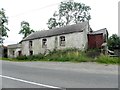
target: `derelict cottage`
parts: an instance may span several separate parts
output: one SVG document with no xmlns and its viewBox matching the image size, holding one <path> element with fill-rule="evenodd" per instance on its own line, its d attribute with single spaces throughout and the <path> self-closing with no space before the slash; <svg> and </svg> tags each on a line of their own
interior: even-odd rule
<svg viewBox="0 0 120 90">
<path fill-rule="evenodd" d="M 29 35 L 25 38 L 22 40 L 20 44 L 15 44 L 15 46 L 8 45 L 8 57 L 15 57 L 21 55 L 34 55 L 42 53 L 42 54 L 46 53 L 50 53 L 48 52 L 51 51 L 55 49 L 57 50 L 58 49 L 75 48 L 77 48 L 81 50 L 85 50 L 89 48 L 100 47 L 104 42 L 105 44 L 107 31 L 106 29 L 99 30 L 99 32 L 91 32 L 91 28 L 89 26 L 88 22 L 83 22 L 81 23 L 66 26 L 59 28 L 57 28 L 49 30 L 37 31 Z M 99 35 L 98 39 L 101 41 L 98 41 L 97 39 L 97 43 L 95 38 Z M 93 47 L 89 46 L 93 43 L 95 43 Z M 89 39 L 92 38 L 94 41 L 91 42 Z"/>
</svg>

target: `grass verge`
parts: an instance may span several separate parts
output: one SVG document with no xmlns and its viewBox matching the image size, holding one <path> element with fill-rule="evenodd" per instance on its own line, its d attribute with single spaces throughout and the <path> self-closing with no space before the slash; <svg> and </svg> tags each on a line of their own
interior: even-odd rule
<svg viewBox="0 0 120 90">
<path fill-rule="evenodd" d="M 107 55 L 101 55 L 95 60 L 99 63 L 112 64 L 120 64 L 120 58 L 116 57 L 111 57 Z"/>
<path fill-rule="evenodd" d="M 96 57 L 92 57 L 88 56 L 86 52 L 81 51 L 77 49 L 67 49 L 63 50 L 57 50 L 57 51 L 55 50 L 46 55 L 41 54 L 29 56 L 21 56 L 14 58 L 2 58 L 2 60 L 17 61 L 21 62 L 22 60 L 22 62 L 25 61 L 47 61 L 62 62 L 96 62 L 106 64 L 120 64 L 120 58 L 116 57 L 110 57 L 106 55 L 100 55 Z"/>
</svg>

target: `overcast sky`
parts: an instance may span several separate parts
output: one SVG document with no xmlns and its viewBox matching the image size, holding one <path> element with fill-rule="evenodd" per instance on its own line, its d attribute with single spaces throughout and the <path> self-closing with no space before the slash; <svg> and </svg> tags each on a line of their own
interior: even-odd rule
<svg viewBox="0 0 120 90">
<path fill-rule="evenodd" d="M 20 30 L 20 24 L 22 21 L 26 21 L 30 23 L 32 29 L 33 29 L 36 31 L 46 29 L 48 29 L 46 24 L 48 20 L 53 14 L 55 10 L 58 10 L 58 6 L 62 0 L 0 0 L 0 8 L 4 8 L 9 21 L 8 27 L 10 30 L 10 32 L 8 32 L 9 37 L 5 39 L 4 44 L 5 45 L 11 44 L 15 44 L 22 40 L 22 35 L 19 35 L 18 33 Z M 90 21 L 90 25 L 93 30 L 98 30 L 103 28 L 107 28 L 109 35 L 116 34 L 118 34 L 118 1 L 120 0 L 74 0 L 74 1 L 83 3 L 91 7 L 91 9 L 90 13 L 92 18 Z"/>
</svg>

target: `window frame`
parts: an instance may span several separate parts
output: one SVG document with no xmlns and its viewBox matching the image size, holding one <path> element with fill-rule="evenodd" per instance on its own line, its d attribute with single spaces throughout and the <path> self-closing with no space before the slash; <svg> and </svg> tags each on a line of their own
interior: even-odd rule
<svg viewBox="0 0 120 90">
<path fill-rule="evenodd" d="M 29 53 L 30 56 L 34 55 L 33 54 L 33 50 L 30 50 Z"/>
<path fill-rule="evenodd" d="M 13 49 L 12 54 L 14 57 L 15 55 L 15 51 Z"/>
<path fill-rule="evenodd" d="M 65 39 L 66 41 L 65 36 L 60 36 L 59 40 L 60 38 L 60 46 L 65 46 Z"/>
<path fill-rule="evenodd" d="M 33 45 L 33 41 L 29 41 L 29 49 L 31 49 Z"/>
<path fill-rule="evenodd" d="M 44 38 L 42 40 L 42 48 L 47 48 L 47 40 L 48 39 Z"/>
<path fill-rule="evenodd" d="M 18 56 L 21 56 L 22 55 L 22 51 L 20 51 L 22 50 L 18 51 Z"/>
</svg>

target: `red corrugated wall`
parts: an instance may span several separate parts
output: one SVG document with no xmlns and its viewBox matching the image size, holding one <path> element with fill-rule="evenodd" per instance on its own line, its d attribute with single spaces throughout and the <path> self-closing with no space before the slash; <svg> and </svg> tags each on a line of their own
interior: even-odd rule
<svg viewBox="0 0 120 90">
<path fill-rule="evenodd" d="M 101 48 L 101 46 L 104 42 L 103 34 L 88 34 L 88 46 L 89 50 L 91 48 Z"/>
</svg>

